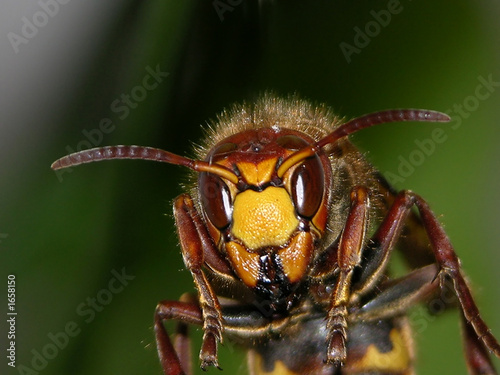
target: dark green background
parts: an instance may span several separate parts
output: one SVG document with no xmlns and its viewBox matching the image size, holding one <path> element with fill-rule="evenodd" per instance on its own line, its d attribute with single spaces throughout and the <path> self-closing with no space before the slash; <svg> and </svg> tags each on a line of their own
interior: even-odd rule
<svg viewBox="0 0 500 375">
<path fill-rule="evenodd" d="M 202 137 L 200 126 L 234 101 L 251 100 L 260 92 L 271 89 L 283 96 L 294 92 L 314 101 L 325 102 L 342 116 L 352 117 L 380 109 L 414 107 L 447 111 L 474 94 L 480 76 L 500 82 L 498 10 L 497 2 L 449 1 L 400 1 L 400 10 L 348 64 L 339 47 L 340 42 L 353 43 L 356 27 L 363 29 L 374 18 L 369 11 L 387 9 L 387 1 L 334 2 L 277 1 L 241 3 L 219 18 L 211 1 L 123 1 L 122 10 L 109 19 L 101 39 L 88 41 L 96 47 L 92 55 L 84 56 L 85 69 L 74 70 L 81 84 L 63 91 L 65 106 L 52 103 L 52 120 L 39 118 L 36 145 L 22 141 L 2 156 L 0 172 L 0 233 L 7 234 L 0 239 L 1 304 L 4 312 L 7 274 L 17 275 L 17 364 L 31 367 L 32 350 L 41 351 L 49 341 L 48 334 L 62 331 L 67 323 L 73 320 L 82 331 L 39 373 L 48 374 L 160 374 L 152 329 L 153 311 L 158 300 L 178 298 L 183 292 L 194 289 L 189 274 L 184 271 L 171 214 L 171 202 L 182 190 L 185 173 L 180 167 L 136 161 L 105 162 L 76 168 L 59 182 L 49 165 L 85 138 L 81 131 L 97 128 L 101 119 L 111 117 L 117 126 L 99 145 L 138 144 L 158 147 L 189 156 L 191 145 Z M 496 89 L 455 131 L 442 124 L 448 138 L 397 188 L 410 188 L 426 198 L 445 225 L 474 288 L 483 315 L 495 334 L 500 335 L 499 252 L 497 242 L 499 206 L 498 192 L 500 90 Z M 416 335 L 419 374 L 466 374 L 456 312 L 450 312 L 428 323 L 427 328 Z M 429 138 L 436 124 L 391 124 L 368 129 L 353 138 L 381 172 L 397 172 L 400 161 L 416 149 L 415 141 Z M 158 65 L 171 75 L 122 121 L 110 109 L 110 103 L 142 82 L 146 67 Z M 87 324 L 76 307 L 108 286 L 112 270 L 123 269 L 136 278 Z M 222 348 L 220 359 L 225 374 L 243 373 L 244 356 Z M 7 367 L 2 353 L 0 373 L 16 374 Z M 6 340 L 3 327 L 0 341 L 3 354 Z M 0 135 L 3 144 L 11 142 L 8 134 Z M 2 121 L 15 122 L 17 118 L 7 118 Z M 26 140 L 33 134 L 26 128 Z M 29 43 L 41 43 L 42 37 Z"/>
</svg>

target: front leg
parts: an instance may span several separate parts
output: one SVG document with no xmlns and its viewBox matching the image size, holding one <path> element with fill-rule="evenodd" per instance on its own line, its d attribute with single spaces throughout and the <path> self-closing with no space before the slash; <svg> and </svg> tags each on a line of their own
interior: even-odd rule
<svg viewBox="0 0 500 375">
<path fill-rule="evenodd" d="M 356 187 L 351 194 L 351 208 L 343 232 L 339 241 L 337 256 L 337 264 L 339 271 L 339 276 L 334 289 L 331 300 L 327 318 L 328 341 L 327 362 L 334 364 L 338 367 L 344 364 L 346 357 L 347 327 L 347 306 L 350 299 L 351 281 L 355 267 L 360 264 L 361 253 L 368 224 L 368 217 L 369 201 L 366 189 L 362 187 Z"/>
<path fill-rule="evenodd" d="M 192 200 L 189 195 L 183 194 L 177 198 L 174 204 L 174 213 L 184 262 L 186 267 L 191 273 L 198 292 L 198 308 L 201 312 L 204 335 L 200 354 L 201 368 L 205 369 L 209 366 L 218 367 L 217 354 L 218 343 L 222 342 L 223 322 L 219 301 L 212 287 L 208 281 L 202 269 L 209 257 L 210 266 L 220 272 L 225 273 L 229 272 L 227 264 L 223 258 L 218 254 L 213 243 L 204 225 L 195 208 Z M 168 319 L 174 319 L 185 320 L 185 315 L 182 311 L 174 314 L 171 313 L 172 303 L 162 303 L 158 307 L 155 319 L 155 326 L 158 348 L 165 375 L 183 374 L 177 370 L 170 370 L 169 361 L 179 362 L 178 355 L 172 351 L 168 336 L 161 321 Z"/>
</svg>

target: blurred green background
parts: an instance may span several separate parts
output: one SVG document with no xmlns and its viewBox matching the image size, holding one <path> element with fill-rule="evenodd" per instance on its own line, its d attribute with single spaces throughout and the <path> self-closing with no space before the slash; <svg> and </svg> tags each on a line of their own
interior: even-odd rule
<svg viewBox="0 0 500 375">
<path fill-rule="evenodd" d="M 12 10 L 13 2 L 4 2 L 0 61 L 2 98 L 0 136 L 0 274 L 5 286 L 0 289 L 2 308 L 0 347 L 5 354 L 7 274 L 17 276 L 17 364 L 32 368 L 33 353 L 46 351 L 51 335 L 62 331 L 72 321 L 80 332 L 34 373 L 10 369 L 4 356 L 0 364 L 1 374 L 160 374 L 152 328 L 153 314 L 157 301 L 178 298 L 183 292 L 194 290 L 189 274 L 184 271 L 171 214 L 171 201 L 183 190 L 179 183 L 185 181 L 185 171 L 178 167 L 137 161 L 116 161 L 77 167 L 59 177 L 48 167 L 56 159 L 82 146 L 90 133 L 96 145 L 133 144 L 155 146 L 189 157 L 192 143 L 200 140 L 205 122 L 234 101 L 251 100 L 266 89 L 285 95 L 295 92 L 314 101 L 326 103 L 342 116 L 351 117 L 386 108 L 415 107 L 445 111 L 462 119 L 461 125 L 391 124 L 368 129 L 353 139 L 382 172 L 401 176 L 396 187 L 412 189 L 427 199 L 444 224 L 469 276 L 483 315 L 493 332 L 500 336 L 499 252 L 497 246 L 499 169 L 498 127 L 500 91 L 497 86 L 476 91 L 482 77 L 500 83 L 498 1 L 364 1 L 352 2 L 258 1 L 109 1 L 105 13 L 97 0 L 60 5 L 55 15 L 38 16 L 38 32 L 14 49 L 9 31 L 22 36 L 23 16 L 29 20 L 44 8 L 35 0 L 21 10 Z M 438 319 L 426 318 L 427 328 L 416 334 L 419 374 L 466 374 L 460 341 L 457 312 L 451 311 Z M 104 306 L 91 307 L 95 315 L 88 314 L 87 298 L 104 297 L 114 270 L 121 274 L 122 269 L 134 278 Z M 220 362 L 225 374 L 244 373 L 244 354 L 235 354 L 230 346 L 221 350 Z M 447 139 L 419 160 L 417 143 L 430 138 L 435 127 L 442 127 Z M 140 91 L 148 67 L 170 73 L 153 90 Z M 98 134 L 100 122 L 111 118 L 113 131 Z M 123 95 L 140 95 L 146 91 L 146 96 L 125 105 Z M 411 173 L 401 175 L 401 163 L 413 161 Z M 375 21 L 388 7 L 393 10 L 390 20 Z M 355 39 L 359 29 L 373 34 L 366 40 Z M 339 46 L 359 48 L 347 58 Z"/>
</svg>

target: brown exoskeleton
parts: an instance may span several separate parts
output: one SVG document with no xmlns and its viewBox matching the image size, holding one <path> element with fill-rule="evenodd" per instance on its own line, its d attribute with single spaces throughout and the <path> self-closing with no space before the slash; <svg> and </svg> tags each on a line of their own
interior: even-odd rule
<svg viewBox="0 0 500 375">
<path fill-rule="evenodd" d="M 186 295 L 179 301 L 160 301 L 155 314 L 155 334 L 161 364 L 165 375 L 188 374 L 192 373 L 187 324 L 202 325 L 204 334 L 200 353 L 201 367 L 218 366 L 217 348 L 223 337 L 236 342 L 248 350 L 249 374 L 413 374 L 412 333 L 405 317 L 408 307 L 439 297 L 443 287 L 452 288 L 462 314 L 465 354 L 470 374 L 496 374 L 487 350 L 500 357 L 500 346 L 482 319 L 462 273 L 459 261 L 442 227 L 424 200 L 412 191 L 395 192 L 346 137 L 359 130 L 379 124 L 400 121 L 449 121 L 449 117 L 439 112 L 409 109 L 381 111 L 343 123 L 323 107 L 315 107 L 294 97 L 286 100 L 267 95 L 254 105 L 235 106 L 231 111 L 222 115 L 198 153 L 197 161 L 154 148 L 134 146 L 112 146 L 83 151 L 63 157 L 51 166 L 56 169 L 99 160 L 118 159 L 146 159 L 185 166 L 198 174 L 191 191 L 175 199 L 174 212 L 185 265 L 192 274 L 198 292 L 197 296 Z M 387 263 L 397 243 L 412 268 L 408 275 L 395 279 L 388 276 Z M 172 318 L 180 323 L 173 343 L 162 323 Z M 419 215 L 411 211 L 415 205 Z M 429 243 L 433 253 L 426 250 Z"/>
</svg>

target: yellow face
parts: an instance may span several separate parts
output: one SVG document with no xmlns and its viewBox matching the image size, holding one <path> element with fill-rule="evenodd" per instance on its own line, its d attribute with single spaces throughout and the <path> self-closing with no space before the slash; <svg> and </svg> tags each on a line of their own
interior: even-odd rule
<svg viewBox="0 0 500 375">
<path fill-rule="evenodd" d="M 288 193 L 284 188 L 272 187 L 268 187 L 260 193 L 252 190 L 247 190 L 237 195 L 234 202 L 233 211 L 233 224 L 231 233 L 245 245 L 250 250 L 256 250 L 260 248 L 272 246 L 283 246 L 288 242 L 292 234 L 296 229 L 299 223 L 295 213 L 295 209 Z"/>
<path fill-rule="evenodd" d="M 308 234 L 298 232 L 299 220 L 290 193 L 283 187 L 270 186 L 261 191 L 246 190 L 237 194 L 234 199 L 232 215 L 232 225 L 230 231 L 235 240 L 225 243 L 226 252 L 231 263 L 240 278 L 247 286 L 256 287 L 260 278 L 262 278 L 262 268 L 261 253 L 272 248 L 279 258 L 284 272 L 290 282 L 297 282 L 304 274 L 310 261 L 312 250 L 312 237 Z M 266 161 L 256 165 L 247 163 L 238 164 L 239 169 L 245 180 L 256 185 L 270 179 L 272 172 L 275 168 L 275 158 L 273 163 Z"/>
<path fill-rule="evenodd" d="M 262 191 L 246 190 L 236 195 L 233 205 L 233 221 L 231 233 L 238 239 L 250 250 L 256 250 L 260 248 L 271 246 L 283 246 L 288 242 L 293 232 L 297 227 L 299 222 L 296 216 L 294 205 L 288 192 L 282 187 L 269 186 Z M 243 162 L 237 164 L 239 170 L 245 181 L 254 186 L 259 186 L 270 180 L 276 164 L 276 158 L 264 160 L 258 164 Z"/>
</svg>

